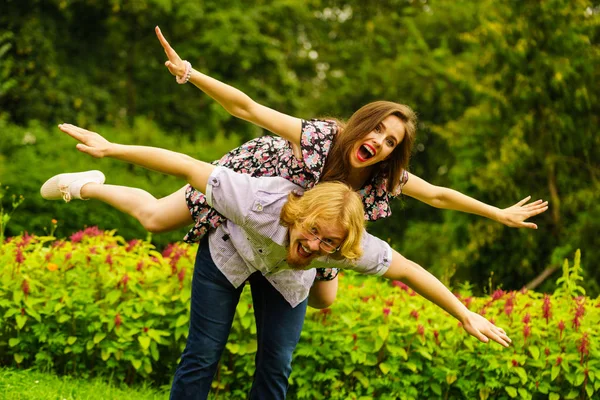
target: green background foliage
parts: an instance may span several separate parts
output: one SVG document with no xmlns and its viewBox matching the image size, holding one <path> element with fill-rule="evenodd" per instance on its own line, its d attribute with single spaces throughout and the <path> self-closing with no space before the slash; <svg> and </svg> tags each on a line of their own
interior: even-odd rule
<svg viewBox="0 0 600 400">
<path fill-rule="evenodd" d="M 347 273 L 340 275 L 340 295 L 332 308 L 308 311 L 301 339 L 294 355 L 294 368 L 290 380 L 289 399 L 410 399 L 433 398 L 464 399 L 592 399 L 600 389 L 600 355 L 598 325 L 600 321 L 600 300 L 582 296 L 582 269 L 579 251 L 573 260 L 565 260 L 557 289 L 551 296 L 532 291 L 505 291 L 494 287 L 490 296 L 474 297 L 467 285 L 457 292 L 458 298 L 470 309 L 483 314 L 507 331 L 513 340 L 512 348 L 504 348 L 495 343 L 484 344 L 469 336 L 455 319 L 399 282 Z M 148 241 L 127 241 L 111 232 L 88 228 L 65 240 L 47 236 L 18 235 L 0 246 L 0 363 L 5 366 L 35 369 L 82 377 L 99 376 L 130 384 L 144 382 L 158 386 L 168 384 L 185 342 L 189 317 L 190 284 L 195 250 L 193 246 L 175 244 L 159 254 Z M 229 339 L 213 387 L 215 398 L 244 398 L 249 391 L 254 371 L 254 357 L 257 348 L 255 323 L 250 292 L 245 290 L 239 303 Z"/>
<path fill-rule="evenodd" d="M 57 234 L 65 237 L 86 225 L 118 230 L 127 239 L 147 236 L 137 222 L 97 202 L 65 204 L 42 201 L 37 193 L 40 185 L 51 175 L 68 170 L 102 169 L 111 183 L 138 186 L 162 197 L 183 186 L 181 182 L 117 162 L 88 160 L 73 149 L 74 143 L 55 128 L 56 123 L 70 122 L 102 132 L 112 140 L 165 147 L 211 161 L 243 141 L 266 133 L 227 114 L 219 105 L 190 85 L 180 87 L 162 65 L 165 57 L 152 29 L 158 24 L 179 54 L 198 69 L 241 89 L 263 104 L 302 118 L 329 116 L 345 118 L 368 101 L 383 99 L 409 104 L 419 113 L 420 123 L 411 171 L 434 184 L 451 187 L 493 205 L 506 208 L 527 195 L 550 200 L 550 211 L 534 219 L 539 231 L 515 230 L 471 215 L 434 210 L 409 198 L 395 202 L 393 219 L 371 225 L 369 230 L 380 237 L 389 238 L 396 248 L 449 282 L 472 281 L 477 292 L 485 288 L 490 277 L 506 289 L 519 289 L 548 267 L 559 270 L 562 260 L 582 248 L 588 293 L 597 294 L 599 290 L 600 225 L 600 153 L 598 85 L 600 54 L 598 44 L 599 2 L 586 0 L 463 1 L 289 1 L 95 0 L 4 0 L 0 17 L 0 182 L 26 199 L 8 227 L 10 236 L 26 230 L 40 232 L 53 217 L 60 221 Z M 184 230 L 151 238 L 159 248 L 183 236 Z M 542 288 L 552 291 L 554 279 L 548 279 Z M 11 195 L 3 197 L 5 208 Z"/>
</svg>

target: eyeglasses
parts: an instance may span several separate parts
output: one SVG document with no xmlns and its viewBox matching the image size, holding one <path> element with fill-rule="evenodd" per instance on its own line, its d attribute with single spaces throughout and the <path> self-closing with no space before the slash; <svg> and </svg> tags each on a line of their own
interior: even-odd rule
<svg viewBox="0 0 600 400">
<path fill-rule="evenodd" d="M 329 239 L 321 239 L 317 234 L 316 228 L 313 228 L 309 231 L 303 232 L 303 235 L 306 239 L 313 240 L 315 239 L 319 241 L 319 245 L 322 250 L 327 253 L 332 254 L 338 251 L 341 247 L 341 245 L 336 247 L 333 242 Z"/>
</svg>

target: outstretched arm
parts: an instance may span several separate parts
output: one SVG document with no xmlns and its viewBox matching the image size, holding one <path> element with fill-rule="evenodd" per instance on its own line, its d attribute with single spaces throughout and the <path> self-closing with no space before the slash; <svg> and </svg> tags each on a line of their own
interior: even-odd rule
<svg viewBox="0 0 600 400">
<path fill-rule="evenodd" d="M 511 341 L 503 329 L 497 327 L 482 316 L 467 309 L 440 281 L 427 271 L 417 264 L 407 259 L 393 249 L 392 252 L 392 261 L 390 267 L 383 276 L 392 280 L 401 280 L 408 284 L 411 288 L 424 297 L 440 307 L 449 313 L 461 322 L 463 327 L 467 332 L 481 341 L 486 343 L 491 339 L 504 346 L 508 347 Z"/>
<path fill-rule="evenodd" d="M 97 133 L 80 128 L 70 124 L 60 124 L 59 129 L 79 141 L 76 148 L 80 151 L 96 158 L 109 157 L 139 165 L 146 168 L 185 179 L 189 183 L 198 190 L 205 193 L 208 179 L 215 167 L 211 164 L 194 159 L 184 154 L 158 148 L 141 146 L 124 145 L 110 142 Z"/>
<path fill-rule="evenodd" d="M 434 207 L 455 210 L 478 215 L 483 216 L 511 227 L 526 228 L 537 229 L 537 224 L 525 221 L 534 216 L 545 212 L 548 208 L 548 202 L 540 200 L 530 203 L 531 196 L 529 196 L 510 207 L 503 209 L 491 206 L 461 193 L 455 190 L 443 187 L 435 186 L 412 174 L 409 174 L 409 178 L 403 188 L 403 193 Z"/>
<path fill-rule="evenodd" d="M 240 90 L 226 84 L 208 76 L 192 68 L 191 75 L 189 81 L 219 103 L 232 115 L 253 123 L 274 133 L 291 142 L 295 149 L 299 149 L 301 133 L 301 120 L 277 111 L 256 102 Z M 164 37 L 158 25 L 155 32 L 168 58 L 165 65 L 172 75 L 182 77 L 185 72 L 185 64 Z"/>
</svg>

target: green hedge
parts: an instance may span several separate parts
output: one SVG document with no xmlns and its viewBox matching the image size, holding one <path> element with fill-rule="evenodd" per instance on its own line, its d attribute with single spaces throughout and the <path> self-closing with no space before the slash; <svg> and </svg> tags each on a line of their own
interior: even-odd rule
<svg viewBox="0 0 600 400">
<path fill-rule="evenodd" d="M 54 126 L 50 126 L 33 121 L 26 128 L 11 124 L 0 118 L 0 184 L 9 187 L 8 194 L 28 194 L 8 227 L 8 235 L 17 235 L 23 232 L 43 232 L 48 229 L 52 218 L 61 221 L 56 231 L 57 237 L 65 237 L 78 230 L 85 224 L 106 229 L 118 228 L 121 235 L 128 239 L 148 236 L 138 221 L 99 201 L 73 201 L 67 205 L 62 201 L 46 201 L 38 194 L 41 186 L 51 176 L 61 173 L 98 169 L 104 172 L 108 184 L 138 187 L 147 191 L 158 198 L 168 195 L 185 185 L 181 180 L 111 159 L 95 159 L 79 152 L 75 148 L 76 142 Z M 115 142 L 162 147 L 188 154 L 202 160 L 211 161 L 218 158 L 239 144 L 240 139 L 234 135 L 228 137 L 218 133 L 206 140 L 206 132 L 198 132 L 198 142 L 191 141 L 186 137 L 164 134 L 153 121 L 143 118 L 136 118 L 132 127 L 124 126 L 85 126 L 103 134 L 110 140 Z M 162 248 L 169 243 L 181 240 L 187 229 L 181 229 L 176 231 L 153 236 L 151 241 Z M 5 200 L 4 208 L 10 208 Z"/>
<path fill-rule="evenodd" d="M 494 343 L 484 344 L 468 336 L 454 319 L 419 296 L 403 284 L 349 273 L 341 274 L 338 300 L 330 309 L 309 311 L 300 343 L 295 353 L 289 399 L 390 399 L 445 398 L 494 399 L 523 398 L 578 399 L 593 398 L 600 387 L 600 355 L 597 327 L 600 322 L 600 300 L 584 297 L 579 284 L 581 273 L 579 253 L 573 263 L 566 262 L 558 291 L 551 295 L 532 292 L 505 292 L 499 289 L 485 298 L 473 298 L 467 285 L 457 295 L 470 309 L 482 312 L 506 330 L 513 340 L 513 347 L 506 349 Z M 0 362 L 6 366 L 29 367 L 77 375 L 102 375 L 130 383 L 141 379 L 160 384 L 168 383 L 185 342 L 187 328 L 191 277 L 195 247 L 175 243 L 160 254 L 146 241 L 127 241 L 111 232 L 88 228 L 71 236 L 70 240 L 56 240 L 52 235 L 40 237 L 23 235 L 6 240 L 0 248 Z M 251 299 L 246 290 L 239 304 L 230 339 L 214 384 L 215 391 L 236 398 L 244 397 L 251 384 L 256 343 Z"/>
</svg>

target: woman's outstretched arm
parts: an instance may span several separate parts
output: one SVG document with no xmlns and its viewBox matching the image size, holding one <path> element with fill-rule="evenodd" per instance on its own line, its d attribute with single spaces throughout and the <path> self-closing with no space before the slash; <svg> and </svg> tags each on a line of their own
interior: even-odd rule
<svg viewBox="0 0 600 400">
<path fill-rule="evenodd" d="M 215 166 L 205 162 L 197 160 L 184 154 L 153 147 L 125 145 L 110 142 L 99 134 L 70 124 L 60 124 L 59 129 L 80 142 L 75 147 L 80 151 L 96 158 L 108 157 L 131 163 L 166 174 L 182 178 L 198 190 L 205 193 L 207 181 Z"/>
<path fill-rule="evenodd" d="M 510 207 L 502 209 L 486 204 L 452 189 L 433 185 L 413 174 L 409 174 L 409 178 L 403 188 L 403 193 L 418 200 L 437 208 L 450 209 L 483 216 L 511 227 L 537 229 L 537 224 L 530 222 L 526 222 L 527 219 L 544 212 L 548 209 L 548 202 L 540 200 L 528 203 L 532 196 L 529 196 Z"/>
<path fill-rule="evenodd" d="M 487 343 L 490 339 L 506 347 L 512 342 L 506 334 L 504 330 L 496 326 L 482 316 L 469 310 L 433 275 L 414 262 L 407 259 L 393 249 L 391 265 L 383 276 L 392 280 L 401 280 L 422 296 L 442 308 L 461 322 L 463 327 L 467 332 L 481 341 Z"/>
<path fill-rule="evenodd" d="M 301 120 L 257 103 L 244 93 L 233 87 L 208 76 L 192 68 L 189 81 L 220 104 L 232 115 L 253 123 L 274 133 L 291 142 L 294 147 L 299 149 L 301 133 Z M 173 76 L 183 77 L 186 68 L 184 62 L 166 40 L 158 26 L 156 26 L 155 32 L 168 58 L 165 65 Z"/>
</svg>

